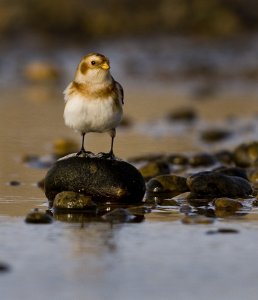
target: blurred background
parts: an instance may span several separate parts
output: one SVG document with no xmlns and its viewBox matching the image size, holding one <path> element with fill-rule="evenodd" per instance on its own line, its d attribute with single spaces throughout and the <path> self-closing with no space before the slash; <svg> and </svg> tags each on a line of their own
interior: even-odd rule
<svg viewBox="0 0 258 300">
<path fill-rule="evenodd" d="M 77 65 L 83 56 L 90 52 L 101 52 L 110 58 L 112 76 L 121 83 L 125 91 L 125 119 L 117 143 L 118 155 L 126 157 L 140 153 L 182 151 L 188 151 L 225 146 L 233 146 L 242 141 L 255 138 L 258 131 L 256 124 L 258 112 L 257 105 L 258 83 L 258 2 L 254 0 L 138 0 L 105 0 L 0 0 L 0 65 L 1 113 L 0 117 L 2 130 L 0 134 L 5 141 L 2 152 L 45 152 L 47 143 L 60 137 L 74 138 L 79 144 L 80 136 L 64 126 L 62 114 L 64 105 L 62 92 L 73 77 Z M 217 139 L 215 144 L 199 143 L 201 131 L 209 126 L 232 132 L 219 135 L 235 137 L 226 144 L 221 144 L 225 139 Z M 94 152 L 108 149 L 109 141 L 100 135 L 87 139 Z M 6 125 L 10 119 L 15 121 L 6 131 Z M 144 146 L 139 149 L 139 142 Z"/>
</svg>

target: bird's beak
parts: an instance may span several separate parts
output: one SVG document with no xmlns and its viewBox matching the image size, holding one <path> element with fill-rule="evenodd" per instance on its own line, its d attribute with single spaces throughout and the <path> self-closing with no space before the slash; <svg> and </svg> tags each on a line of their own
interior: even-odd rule
<svg viewBox="0 0 258 300">
<path fill-rule="evenodd" d="M 101 66 L 102 69 L 106 70 L 110 69 L 110 67 L 109 63 L 105 61 L 105 62 L 102 63 Z"/>
</svg>

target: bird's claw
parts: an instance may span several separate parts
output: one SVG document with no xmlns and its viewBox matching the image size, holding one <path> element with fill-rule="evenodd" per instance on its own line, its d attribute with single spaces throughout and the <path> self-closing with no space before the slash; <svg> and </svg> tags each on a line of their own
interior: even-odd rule
<svg viewBox="0 0 258 300">
<path fill-rule="evenodd" d="M 97 156 L 98 158 L 107 159 L 115 160 L 116 158 L 113 152 L 103 153 L 105 152 L 101 152 L 97 154 Z"/>
<path fill-rule="evenodd" d="M 81 156 L 79 157 L 88 157 L 94 155 L 92 152 L 88 151 L 86 151 L 82 149 L 82 150 L 79 151 L 76 155 L 77 157 Z"/>
</svg>

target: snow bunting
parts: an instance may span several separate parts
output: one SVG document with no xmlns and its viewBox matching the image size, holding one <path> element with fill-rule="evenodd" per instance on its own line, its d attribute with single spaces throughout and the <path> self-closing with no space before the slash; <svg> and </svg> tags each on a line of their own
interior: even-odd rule
<svg viewBox="0 0 258 300">
<path fill-rule="evenodd" d="M 95 53 L 90 53 L 82 59 L 77 68 L 74 79 L 67 87 L 64 92 L 65 97 L 64 121 L 67 126 L 81 133 L 82 139 L 81 150 L 76 154 L 78 155 L 86 153 L 84 146 L 84 138 L 86 133 L 92 132 L 96 132 L 100 133 L 107 132 L 111 135 L 111 147 L 110 152 L 104 155 L 106 157 L 114 158 L 113 148 L 113 144 L 116 133 L 116 128 L 121 121 L 123 110 L 122 111 L 123 99 L 123 89 L 121 85 L 113 79 L 109 71 L 110 67 L 109 59 L 101 54 Z"/>
</svg>

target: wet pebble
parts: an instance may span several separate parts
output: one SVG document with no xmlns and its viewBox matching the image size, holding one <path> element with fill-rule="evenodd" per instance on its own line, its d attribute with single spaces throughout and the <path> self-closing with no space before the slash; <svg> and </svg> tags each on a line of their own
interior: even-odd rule
<svg viewBox="0 0 258 300">
<path fill-rule="evenodd" d="M 10 186 L 20 186 L 21 184 L 21 182 L 16 180 L 13 180 L 8 183 Z"/>
<path fill-rule="evenodd" d="M 189 189 L 186 183 L 186 179 L 187 178 L 171 174 L 173 175 L 161 175 L 151 179 L 147 184 L 146 188 L 147 192 L 147 194 L 160 194 L 165 193 L 169 194 L 169 193 L 173 196 L 189 191 Z"/>
<path fill-rule="evenodd" d="M 33 210 L 26 216 L 25 221 L 26 223 L 39 224 L 48 224 L 53 222 L 53 218 L 47 213 L 39 210 L 39 209 L 36 208 Z"/>
<path fill-rule="evenodd" d="M 216 152 L 214 155 L 217 160 L 222 163 L 226 165 L 228 165 L 232 164 L 234 160 L 233 153 L 227 150 L 223 150 Z"/>
<path fill-rule="evenodd" d="M 191 108 L 184 107 L 186 108 L 180 108 L 172 111 L 167 115 L 167 119 L 168 121 L 177 122 L 191 122 L 197 119 L 197 115 L 195 111 Z"/>
<path fill-rule="evenodd" d="M 210 224 L 214 223 L 214 219 L 199 215 L 188 215 L 184 217 L 183 216 L 182 220 L 181 220 L 183 224 L 188 224 L 192 225 L 199 224 Z"/>
<path fill-rule="evenodd" d="M 195 195 L 200 195 L 202 199 L 204 197 L 210 198 L 227 197 L 236 198 L 247 197 L 252 194 L 253 190 L 249 182 L 243 178 L 235 176 L 229 176 L 222 174 L 218 172 L 210 172 L 206 171 L 206 172 L 197 173 L 187 178 L 187 184 L 191 192 Z"/>
<path fill-rule="evenodd" d="M 85 210 L 95 210 L 97 205 L 93 202 L 91 197 L 78 193 L 71 191 L 63 191 L 65 192 L 58 193 L 55 197 L 53 204 L 53 207 L 57 210 L 70 210 L 68 211 L 76 210 L 80 210 L 78 211 Z"/>
<path fill-rule="evenodd" d="M 205 142 L 212 143 L 219 142 L 225 139 L 226 139 L 232 135 L 232 134 L 230 131 L 222 129 L 207 129 L 201 133 L 201 140 Z"/>
<path fill-rule="evenodd" d="M 147 181 L 154 177 L 161 175 L 169 174 L 170 172 L 170 168 L 168 163 L 163 160 L 160 160 L 156 161 L 150 162 L 139 168 L 139 170 L 146 182 Z"/>
<path fill-rule="evenodd" d="M 216 157 L 214 155 L 206 153 L 198 153 L 189 158 L 189 163 L 192 167 L 196 167 L 209 166 L 214 165 L 217 161 Z"/>
<path fill-rule="evenodd" d="M 213 201 L 214 205 L 216 210 L 235 211 L 236 211 L 242 208 L 243 206 L 243 205 L 239 200 L 223 197 L 225 198 L 218 198 Z"/>
<path fill-rule="evenodd" d="M 210 230 L 206 232 L 206 233 L 210 235 L 215 234 L 234 234 L 239 233 L 239 230 L 232 228 L 219 228 L 216 230 Z"/>
<path fill-rule="evenodd" d="M 10 271 L 10 267 L 7 263 L 3 262 L 0 261 L 0 273 L 2 273 Z"/>
<path fill-rule="evenodd" d="M 185 166 L 186 165 L 189 163 L 189 160 L 187 156 L 180 154 L 172 154 L 167 157 L 167 160 L 170 164 L 177 165 Z"/>
<path fill-rule="evenodd" d="M 60 76 L 60 71 L 52 64 L 47 62 L 41 61 L 32 61 L 25 66 L 23 72 L 26 79 L 35 82 L 43 82 L 55 80 Z"/>
<path fill-rule="evenodd" d="M 244 168 L 252 166 L 254 163 L 258 158 L 258 142 L 255 141 L 248 144 L 242 144 L 237 147 L 236 148 L 233 153 L 234 157 L 235 164 L 240 167 L 242 167 Z"/>
</svg>

